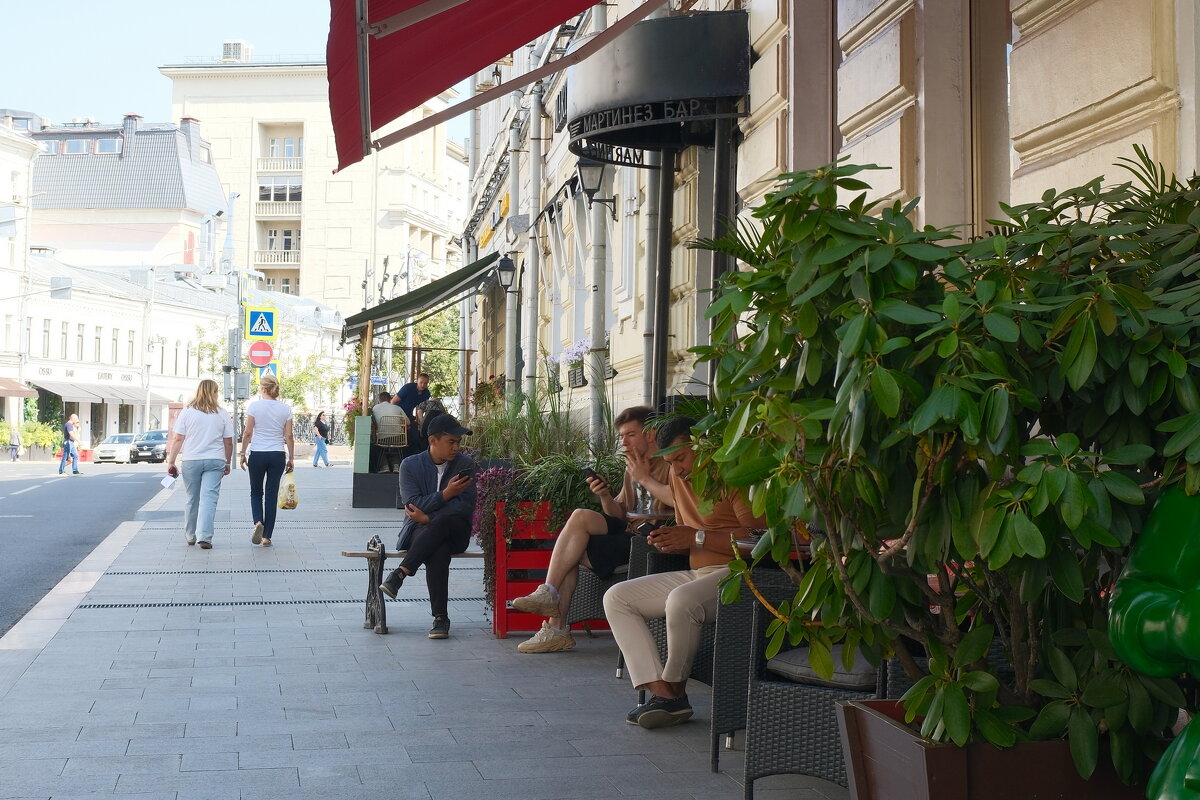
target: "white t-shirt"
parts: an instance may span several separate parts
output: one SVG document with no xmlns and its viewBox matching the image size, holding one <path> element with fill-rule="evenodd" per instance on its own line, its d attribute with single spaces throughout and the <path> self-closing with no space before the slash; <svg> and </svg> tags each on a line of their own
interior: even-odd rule
<svg viewBox="0 0 1200 800">
<path fill-rule="evenodd" d="M 233 439 L 234 429 L 228 412 L 222 409 L 214 413 L 206 413 L 190 406 L 181 411 L 174 424 L 173 433 L 184 437 L 180 457 L 184 461 L 193 460 L 216 459 L 227 461 L 223 439 Z"/>
<path fill-rule="evenodd" d="M 278 400 L 260 397 L 249 404 L 246 409 L 246 414 L 254 419 L 254 429 L 249 450 L 256 452 L 268 452 L 287 451 L 284 439 L 284 430 L 286 422 L 293 417 L 291 408 L 286 404 Z"/>
</svg>

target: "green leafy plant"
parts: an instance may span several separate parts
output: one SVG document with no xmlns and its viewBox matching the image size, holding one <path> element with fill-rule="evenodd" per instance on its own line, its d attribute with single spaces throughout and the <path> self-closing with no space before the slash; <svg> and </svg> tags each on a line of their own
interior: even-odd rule
<svg viewBox="0 0 1200 800">
<path fill-rule="evenodd" d="M 879 205 L 867 202 L 862 167 L 841 163 L 787 176 L 754 213 L 758 225 L 700 245 L 732 254 L 753 268 L 726 275 L 708 313 L 714 321 L 713 345 L 696 349 L 702 361 L 712 363 L 714 411 L 702 421 L 695 482 L 702 493 L 715 483 L 744 489 L 772 526 L 753 556 L 786 561 L 797 519 L 814 531 L 811 563 L 770 631 L 770 650 L 805 640 L 815 668 L 829 674 L 835 642 L 849 661 L 858 649 L 875 659 L 894 654 L 916 682 L 902 701 L 924 736 L 961 745 L 976 739 L 1008 746 L 1021 739 L 1067 737 L 1079 773 L 1091 776 L 1103 748 L 1128 783 L 1138 779 L 1185 700 L 1176 682 L 1139 676 L 1117 660 L 1107 638 L 1106 597 L 1159 490 L 1175 483 L 1200 490 L 1200 261 L 1200 179 L 1171 179 L 1139 149 L 1129 166 L 1133 181 L 1106 186 L 1102 179 L 1003 210 L 991 236 L 964 243 L 949 229 L 917 228 L 909 220 L 916 203 Z M 926 662 L 895 645 L 902 637 L 921 646 Z"/>
</svg>

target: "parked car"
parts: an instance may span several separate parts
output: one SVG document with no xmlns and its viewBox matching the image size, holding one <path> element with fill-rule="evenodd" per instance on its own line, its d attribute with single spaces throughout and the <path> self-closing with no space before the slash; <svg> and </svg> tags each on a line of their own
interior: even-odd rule
<svg viewBox="0 0 1200 800">
<path fill-rule="evenodd" d="M 93 450 L 93 461 L 99 463 L 105 462 L 122 463 L 129 462 L 131 458 L 131 445 L 135 437 L 134 433 L 118 433 L 108 437 Z"/>
<path fill-rule="evenodd" d="M 151 430 L 137 435 L 130 446 L 129 459 L 131 463 L 143 461 L 149 461 L 158 463 L 165 462 L 168 430 Z"/>
</svg>

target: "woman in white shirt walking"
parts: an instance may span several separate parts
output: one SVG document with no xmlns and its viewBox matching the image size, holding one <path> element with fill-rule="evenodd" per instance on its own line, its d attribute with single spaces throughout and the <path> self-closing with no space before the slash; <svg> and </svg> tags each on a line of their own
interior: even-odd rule
<svg viewBox="0 0 1200 800">
<path fill-rule="evenodd" d="M 283 474 L 292 472 L 294 467 L 293 415 L 289 406 L 279 400 L 279 384 L 274 376 L 267 374 L 260 379 L 260 397 L 247 406 L 245 426 L 241 442 L 240 466 L 248 471 L 251 488 L 251 506 L 254 525 L 251 542 L 266 547 L 270 546 L 276 517 L 279 486 Z"/>
<path fill-rule="evenodd" d="M 188 545 L 199 543 L 200 549 L 211 549 L 214 532 L 214 520 L 222 478 L 229 473 L 232 460 L 234 431 L 229 413 L 220 406 L 218 384 L 210 378 L 200 381 L 194 396 L 175 420 L 168 448 L 167 471 L 171 477 L 179 477 L 180 471 L 176 465 L 177 456 L 183 460 L 182 472 L 186 494 L 185 519 L 185 537 Z"/>
</svg>

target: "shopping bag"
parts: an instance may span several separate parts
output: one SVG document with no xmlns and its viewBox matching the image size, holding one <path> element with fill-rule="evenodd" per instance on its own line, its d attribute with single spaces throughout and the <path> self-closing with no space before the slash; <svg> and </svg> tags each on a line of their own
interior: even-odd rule
<svg viewBox="0 0 1200 800">
<path fill-rule="evenodd" d="M 298 495 L 297 488 L 293 473 L 286 473 L 283 477 L 280 487 L 278 501 L 278 509 L 295 509 L 298 505 Z"/>
</svg>

